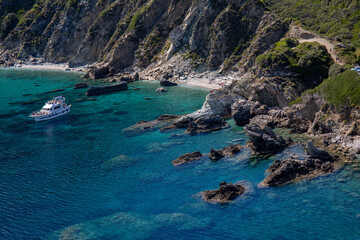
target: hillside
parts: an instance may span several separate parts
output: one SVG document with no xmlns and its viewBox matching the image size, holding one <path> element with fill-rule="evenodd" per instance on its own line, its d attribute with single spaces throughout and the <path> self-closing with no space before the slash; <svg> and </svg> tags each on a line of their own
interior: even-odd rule
<svg viewBox="0 0 360 240">
<path fill-rule="evenodd" d="M 264 0 L 266 5 L 279 16 L 288 21 L 296 21 L 306 28 L 319 34 L 328 37 L 333 40 L 339 42 L 338 50 L 343 58 L 352 63 L 360 63 L 360 40 L 359 36 L 360 32 L 360 0 L 328 0 L 324 1 L 308 0 Z"/>
<path fill-rule="evenodd" d="M 144 69 L 153 64 L 161 65 L 176 55 L 181 55 L 183 60 L 188 60 L 191 69 L 212 70 L 220 69 L 225 64 L 227 70 L 241 61 L 243 65 L 250 67 L 254 64 L 256 56 L 264 52 L 284 35 L 287 29 L 286 24 L 279 20 L 260 2 L 244 0 L 239 1 L 213 0 L 202 1 L 154 0 L 145 1 L 141 0 L 114 1 L 108 0 L 67 1 L 61 0 L 49 1 L 43 0 L 36 0 L 32 8 L 23 15 L 14 29 L 8 33 L 1 46 L 3 59 L 21 59 L 25 61 L 31 57 L 43 57 L 46 61 L 54 63 L 64 63 L 69 62 L 70 67 L 96 63 L 109 63 L 117 72 L 129 68 L 137 68 Z"/>
</svg>

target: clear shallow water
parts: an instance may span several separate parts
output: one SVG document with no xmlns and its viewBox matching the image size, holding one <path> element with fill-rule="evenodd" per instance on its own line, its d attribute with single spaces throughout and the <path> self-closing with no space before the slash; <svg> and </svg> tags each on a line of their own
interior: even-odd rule
<svg viewBox="0 0 360 240">
<path fill-rule="evenodd" d="M 205 135 L 172 137 L 183 132 L 160 133 L 155 131 L 135 136 L 123 134 L 121 130 L 141 120 L 151 120 L 164 113 L 177 114 L 188 113 L 201 107 L 207 92 L 198 89 L 174 87 L 167 93 L 155 93 L 158 83 L 138 82 L 130 86 L 141 89 L 88 98 L 84 97 L 85 89 L 73 89 L 74 84 L 82 80 L 74 73 L 19 70 L 0 70 L 0 239 L 360 239 L 360 173 L 349 166 L 338 172 L 324 177 L 276 188 L 258 189 L 256 185 L 264 179 L 266 169 L 275 158 L 285 158 L 291 154 L 302 154 L 302 146 L 296 146 L 268 159 L 252 159 L 247 149 L 235 157 L 214 163 L 205 158 L 197 162 L 174 168 L 170 162 L 184 153 L 198 150 L 205 153 L 212 147 L 220 149 L 234 142 L 244 144 L 247 140 L 241 128 L 235 127 L 230 120 L 231 128 Z M 218 183 L 224 180 L 230 182 L 246 180 L 250 191 L 232 204 L 221 206 L 204 203 L 196 194 L 201 191 L 218 187 Z M 46 122 L 37 123 L 27 118 L 28 114 L 41 107 L 46 100 L 57 95 L 65 96 L 72 107 L 72 112 L 61 118 Z M 55 89 L 66 89 L 57 93 L 44 93 Z M 145 96 L 153 99 L 144 101 Z"/>
</svg>

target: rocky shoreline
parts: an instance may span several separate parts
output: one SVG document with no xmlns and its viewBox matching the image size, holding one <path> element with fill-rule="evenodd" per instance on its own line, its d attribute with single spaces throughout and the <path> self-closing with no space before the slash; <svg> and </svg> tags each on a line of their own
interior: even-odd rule
<svg viewBox="0 0 360 240">
<path fill-rule="evenodd" d="M 333 61 L 330 49 L 314 42 L 303 42 L 298 28 L 279 18 L 260 1 L 221 2 L 215 5 L 213 1 L 163 1 L 139 2 L 135 7 L 129 2 L 110 5 L 106 3 L 84 2 L 75 3 L 77 11 L 63 4 L 55 5 L 49 0 L 46 5 L 52 12 L 42 12 L 35 9 L 37 15 L 42 17 L 42 21 L 32 21 L 31 14 L 23 16 L 28 20 L 22 22 L 9 32 L 1 46 L 0 65 L 4 67 L 22 67 L 80 71 L 84 73 L 84 87 L 87 79 L 101 79 L 116 84 L 123 82 L 124 84 L 143 79 L 159 81 L 158 92 L 165 92 L 171 89 L 159 88 L 185 84 L 196 85 L 211 89 L 201 109 L 183 116 L 163 115 L 153 121 L 141 121 L 123 130 L 124 134 L 132 136 L 151 131 L 169 132 L 175 129 L 183 129 L 185 134 L 193 135 L 204 134 L 228 128 L 227 119 L 233 119 L 236 125 L 242 127 L 250 140 L 245 146 L 232 146 L 219 150 L 211 149 L 209 155 L 196 152 L 185 154 L 172 162 L 176 166 L 208 157 L 214 161 L 235 155 L 248 147 L 254 156 L 266 156 L 273 155 L 295 144 L 293 140 L 284 138 L 275 133 L 273 129 L 283 128 L 295 133 L 319 138 L 322 142 L 317 147 L 333 150 L 351 162 L 360 151 L 360 107 L 349 105 L 339 109 L 328 103 L 325 97 L 313 89 L 333 74 L 337 74 L 344 70 Z M 305 160 L 290 158 L 284 161 L 277 160 L 269 170 L 270 175 L 263 185 L 275 186 L 293 181 L 298 178 L 306 178 L 328 173 L 336 169 L 333 162 L 341 164 L 341 160 L 311 155 Z M 107 18 L 106 12 L 111 11 L 116 18 Z M 308 144 L 309 151 L 322 152 Z M 123 9 L 134 9 L 129 16 Z M 62 14 L 55 18 L 57 9 L 61 9 Z M 60 64 L 51 66 L 46 61 Z M 286 178 L 277 179 L 285 174 Z M 301 95 L 308 90 L 309 94 Z M 102 33 L 97 35 L 101 27 Z M 22 31 L 29 28 L 29 32 Z"/>
</svg>

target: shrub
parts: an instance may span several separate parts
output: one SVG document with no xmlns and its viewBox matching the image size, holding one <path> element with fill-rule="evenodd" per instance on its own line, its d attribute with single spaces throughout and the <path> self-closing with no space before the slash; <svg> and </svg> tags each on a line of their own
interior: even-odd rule
<svg viewBox="0 0 360 240">
<path fill-rule="evenodd" d="M 302 81 L 305 85 L 309 85 L 309 87 L 313 87 L 321 82 L 320 81 L 328 77 L 328 70 L 333 62 L 330 56 L 327 52 L 326 48 L 316 43 L 303 43 L 299 44 L 299 42 L 291 38 L 287 38 L 276 43 L 272 50 L 270 52 L 257 56 L 256 62 L 263 68 L 274 69 L 289 70 L 299 74 Z"/>
<path fill-rule="evenodd" d="M 17 25 L 19 20 L 18 19 L 15 13 L 9 13 L 9 14 L 5 16 L 4 20 L 2 21 L 1 28 L 1 38 L 3 38 L 7 36 Z"/>
<path fill-rule="evenodd" d="M 332 104 L 338 108 L 347 107 L 353 105 L 360 106 L 360 74 L 355 71 L 350 70 L 346 70 L 346 71 L 336 76 L 329 78 L 320 85 L 319 89 L 321 93 L 330 104 Z"/>
</svg>

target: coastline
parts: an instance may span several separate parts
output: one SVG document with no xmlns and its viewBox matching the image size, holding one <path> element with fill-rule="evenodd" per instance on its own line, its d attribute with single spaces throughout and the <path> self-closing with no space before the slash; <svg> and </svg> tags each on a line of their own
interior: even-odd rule
<svg viewBox="0 0 360 240">
<path fill-rule="evenodd" d="M 13 67 L 8 67 L 11 69 L 22 69 L 41 70 L 47 70 L 66 71 L 70 71 L 83 72 L 85 68 L 83 67 L 74 68 L 70 68 L 69 69 L 68 64 L 57 64 L 49 63 L 45 62 L 47 63 L 37 64 L 19 64 Z"/>
<path fill-rule="evenodd" d="M 218 84 L 210 82 L 207 78 L 187 78 L 189 79 L 180 81 L 180 85 L 188 86 L 192 87 L 196 87 L 208 90 L 213 90 L 221 88 L 221 84 Z"/>
<path fill-rule="evenodd" d="M 75 68 L 70 68 L 69 69 L 68 64 L 56 64 L 45 62 L 47 63 L 39 64 L 20 64 L 16 66 L 12 67 L 8 67 L 11 69 L 19 69 L 40 70 L 61 71 L 83 72 L 85 72 L 86 68 L 86 66 L 79 67 Z M 210 81 L 209 78 L 205 77 L 206 78 L 191 78 L 183 79 L 178 81 L 180 86 L 186 86 L 199 88 L 207 90 L 213 90 L 221 88 L 221 83 L 215 83 L 214 81 Z M 144 80 L 152 81 L 154 80 L 145 79 Z"/>
</svg>

